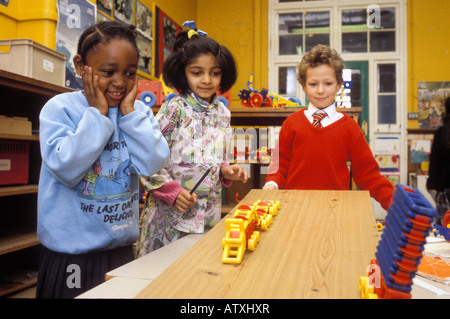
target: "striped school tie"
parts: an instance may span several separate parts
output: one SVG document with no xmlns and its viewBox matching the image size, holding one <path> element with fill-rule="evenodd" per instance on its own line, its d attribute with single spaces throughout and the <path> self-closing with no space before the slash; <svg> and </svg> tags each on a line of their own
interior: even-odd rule
<svg viewBox="0 0 450 319">
<path fill-rule="evenodd" d="M 316 111 L 312 116 L 313 117 L 313 121 L 312 125 L 316 128 L 322 128 L 321 120 L 327 116 L 326 112 L 324 111 L 318 110 L 320 111 Z"/>
</svg>

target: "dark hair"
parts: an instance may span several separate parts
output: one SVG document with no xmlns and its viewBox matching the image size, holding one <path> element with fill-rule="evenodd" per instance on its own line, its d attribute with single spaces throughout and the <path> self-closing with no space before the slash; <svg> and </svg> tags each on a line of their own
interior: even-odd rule
<svg viewBox="0 0 450 319">
<path fill-rule="evenodd" d="M 343 78 L 342 73 L 344 66 L 343 59 L 339 55 L 336 50 L 329 48 L 328 46 L 319 44 L 312 48 L 309 52 L 305 54 L 298 66 L 298 70 L 297 79 L 302 86 L 306 85 L 306 76 L 308 68 L 312 68 L 317 67 L 323 64 L 329 65 L 335 72 L 337 82 L 343 84 Z"/>
<path fill-rule="evenodd" d="M 131 25 L 125 25 L 115 21 L 104 21 L 96 24 L 92 25 L 85 29 L 79 39 L 78 43 L 77 52 L 81 57 L 81 61 L 86 64 L 86 55 L 92 50 L 99 44 L 107 44 L 110 40 L 118 38 L 128 40 L 135 48 L 139 57 L 139 52 L 136 41 L 136 37 L 135 26 Z"/>
<path fill-rule="evenodd" d="M 442 136 L 444 148 L 445 148 L 450 151 L 450 97 L 448 97 L 445 102 L 445 111 L 443 115 L 443 124 L 444 126 Z"/>
<path fill-rule="evenodd" d="M 163 65 L 162 71 L 165 84 L 175 89 L 180 93 L 187 93 L 189 89 L 185 73 L 185 67 L 200 55 L 205 54 L 212 53 L 217 59 L 222 72 L 220 87 L 220 91 L 222 94 L 228 91 L 234 84 L 237 78 L 237 68 L 236 63 L 232 54 L 227 48 L 219 44 L 213 39 L 209 37 L 195 34 L 188 38 L 188 30 L 182 30 L 177 34 L 175 41 L 172 54 L 166 59 Z"/>
</svg>

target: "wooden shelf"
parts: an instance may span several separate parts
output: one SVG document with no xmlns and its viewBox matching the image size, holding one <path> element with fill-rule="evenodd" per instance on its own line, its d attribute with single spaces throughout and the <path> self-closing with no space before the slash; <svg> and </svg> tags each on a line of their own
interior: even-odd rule
<svg viewBox="0 0 450 319">
<path fill-rule="evenodd" d="M 24 194 L 28 194 L 37 193 L 38 191 L 38 185 L 36 184 L 30 184 L 30 185 L 10 186 L 4 186 L 0 187 L 0 197 L 3 196 L 19 195 Z"/>
<path fill-rule="evenodd" d="M 229 108 L 232 117 L 256 117 L 260 118 L 265 117 L 282 117 L 284 118 L 298 110 L 299 110 L 305 107 L 293 108 L 285 108 L 263 107 L 231 107 Z"/>
<path fill-rule="evenodd" d="M 13 73 L 0 69 L 0 86 L 12 88 L 13 89 L 36 93 L 40 95 L 51 97 L 57 94 L 65 92 L 70 92 L 74 90 L 72 89 L 56 85 L 46 82 L 42 81 L 32 78 Z"/>
<path fill-rule="evenodd" d="M 231 113 L 231 125 L 234 126 L 281 126 L 284 120 L 293 113 L 306 107 L 300 107 L 296 108 L 290 107 L 282 107 L 278 108 L 268 107 L 230 107 L 229 109 Z M 345 113 L 354 119 L 358 122 L 362 109 L 361 107 L 354 107 L 350 108 L 337 108 L 337 111 Z"/>
<path fill-rule="evenodd" d="M 6 296 L 20 291 L 34 286 L 37 284 L 37 279 L 35 279 L 25 284 L 21 283 L 0 283 L 0 297 Z"/>
<path fill-rule="evenodd" d="M 14 134 L 0 133 L 0 139 L 9 139 L 16 140 L 35 141 L 39 141 L 39 136 L 37 135 L 24 135 Z"/>
<path fill-rule="evenodd" d="M 20 250 L 30 247 L 35 246 L 40 244 L 38 240 L 36 231 L 29 231 L 31 232 L 26 232 L 18 234 L 11 234 L 0 238 L 0 255 L 8 254 L 9 253 Z"/>
<path fill-rule="evenodd" d="M 295 112 L 301 109 L 307 108 L 305 107 L 282 107 L 278 108 L 270 107 L 231 107 L 229 108 L 232 117 L 259 117 L 257 118 L 269 117 L 273 118 L 280 117 L 286 117 Z M 350 114 L 357 113 L 361 113 L 362 109 L 361 107 L 354 107 L 350 108 L 337 108 L 337 111 Z"/>
</svg>

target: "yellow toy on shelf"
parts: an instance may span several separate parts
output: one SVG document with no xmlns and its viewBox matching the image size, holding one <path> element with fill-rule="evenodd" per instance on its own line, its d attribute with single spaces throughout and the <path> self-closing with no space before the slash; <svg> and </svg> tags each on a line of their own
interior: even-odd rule
<svg viewBox="0 0 450 319">
<path fill-rule="evenodd" d="M 273 93 L 269 93 L 267 89 L 264 88 L 259 91 L 253 88 L 253 74 L 251 74 L 250 79 L 247 83 L 247 89 L 240 90 L 238 95 L 241 100 L 241 105 L 244 107 L 273 107 L 277 108 L 282 107 L 302 107 L 301 102 L 297 97 L 291 97 L 285 98 L 279 95 Z"/>
<path fill-rule="evenodd" d="M 270 225 L 274 216 L 276 215 L 280 207 L 280 201 L 264 201 L 258 200 L 253 204 L 247 203 L 239 205 L 232 217 L 225 219 L 226 227 L 226 234 L 222 241 L 223 250 L 222 261 L 224 263 L 229 263 L 238 264 L 241 262 L 246 249 L 253 251 L 260 240 L 260 233 L 257 229 L 266 230 Z"/>
</svg>

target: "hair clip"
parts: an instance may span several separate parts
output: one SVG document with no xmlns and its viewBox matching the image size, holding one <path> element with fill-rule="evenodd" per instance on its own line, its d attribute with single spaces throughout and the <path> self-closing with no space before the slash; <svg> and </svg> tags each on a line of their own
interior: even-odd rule
<svg viewBox="0 0 450 319">
<path fill-rule="evenodd" d="M 197 29 L 196 25 L 194 21 L 185 21 L 183 24 L 183 26 L 193 29 L 188 32 L 188 38 L 190 39 L 193 35 L 197 35 L 206 36 L 207 34 L 207 33 L 198 29 Z"/>
</svg>

